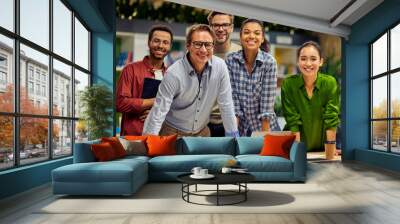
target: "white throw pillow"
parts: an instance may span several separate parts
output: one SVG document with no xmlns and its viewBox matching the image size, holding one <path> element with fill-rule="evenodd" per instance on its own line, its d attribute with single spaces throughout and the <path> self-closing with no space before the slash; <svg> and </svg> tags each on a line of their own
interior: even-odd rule
<svg viewBox="0 0 400 224">
<path fill-rule="evenodd" d="M 126 151 L 127 155 L 139 155 L 143 156 L 147 155 L 147 150 L 145 145 L 143 141 L 139 140 L 128 140 L 121 138 L 119 138 L 120 141 L 122 145 Z"/>
</svg>

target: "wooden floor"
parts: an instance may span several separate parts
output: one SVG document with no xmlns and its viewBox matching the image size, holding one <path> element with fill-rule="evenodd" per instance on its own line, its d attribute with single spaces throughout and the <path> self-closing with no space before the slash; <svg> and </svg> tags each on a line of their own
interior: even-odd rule
<svg viewBox="0 0 400 224">
<path fill-rule="evenodd" d="M 361 202 L 366 205 L 362 209 L 361 213 L 351 214 L 240 214 L 118 214 L 37 214 L 33 212 L 38 208 L 54 200 L 49 185 L 40 187 L 31 191 L 18 195 L 0 202 L 0 223 L 25 223 L 29 224 L 74 223 L 90 224 L 94 223 L 115 224 L 168 224 L 217 224 L 226 223 L 230 224 L 289 223 L 302 223 L 306 224 L 321 223 L 359 223 L 400 224 L 400 174 L 394 173 L 353 162 L 345 163 L 338 161 L 325 161 L 314 154 L 309 161 L 308 182 L 317 183 L 350 203 Z"/>
</svg>

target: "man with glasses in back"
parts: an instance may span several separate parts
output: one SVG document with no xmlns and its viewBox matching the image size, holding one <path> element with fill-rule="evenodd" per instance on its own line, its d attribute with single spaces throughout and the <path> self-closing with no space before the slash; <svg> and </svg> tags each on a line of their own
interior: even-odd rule
<svg viewBox="0 0 400 224">
<path fill-rule="evenodd" d="M 226 56 L 230 53 L 238 51 L 242 49 L 241 46 L 231 41 L 231 34 L 234 28 L 234 16 L 220 12 L 212 11 L 207 17 L 209 25 L 211 26 L 214 31 L 216 35 L 214 50 L 214 55 L 226 60 Z M 224 127 L 223 127 L 221 115 L 217 102 L 216 102 L 210 115 L 210 121 L 208 125 L 212 137 L 220 137 L 224 136 Z"/>
<path fill-rule="evenodd" d="M 235 116 L 228 70 L 224 61 L 220 58 L 213 55 L 215 39 L 215 35 L 213 31 L 208 25 L 200 24 L 191 26 L 186 37 L 187 54 L 167 69 L 165 77 L 160 85 L 159 90 L 154 105 L 149 114 L 145 122 L 143 132 L 144 135 L 169 135 L 176 134 L 179 136 L 210 136 L 210 132 L 207 125 L 214 102 L 218 103 L 221 113 L 226 136 L 238 136 L 237 122 Z"/>
</svg>

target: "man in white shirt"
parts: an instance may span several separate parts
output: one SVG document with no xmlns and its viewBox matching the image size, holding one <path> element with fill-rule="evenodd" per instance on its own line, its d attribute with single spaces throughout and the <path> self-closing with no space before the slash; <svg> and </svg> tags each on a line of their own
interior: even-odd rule
<svg viewBox="0 0 400 224">
<path fill-rule="evenodd" d="M 215 39 L 215 35 L 213 31 L 208 25 L 202 24 L 194 25 L 190 28 L 186 38 L 187 54 L 167 69 L 165 77 L 160 85 L 154 105 L 149 114 L 144 125 L 143 134 L 164 135 L 178 134 L 180 136 L 210 136 L 208 125 L 210 113 L 215 102 L 217 102 L 220 109 L 226 136 L 238 136 L 237 122 L 235 117 L 231 86 L 227 67 L 224 61 L 220 58 L 213 55 Z"/>
</svg>

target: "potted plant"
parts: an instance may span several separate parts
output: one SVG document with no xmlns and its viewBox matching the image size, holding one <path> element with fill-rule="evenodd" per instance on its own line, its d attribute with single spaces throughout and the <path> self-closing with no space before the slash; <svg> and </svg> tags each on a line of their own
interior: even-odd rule
<svg viewBox="0 0 400 224">
<path fill-rule="evenodd" d="M 79 93 L 80 97 L 79 106 L 81 107 L 82 111 L 81 119 L 80 124 L 84 124 L 87 128 L 88 133 L 88 139 L 91 140 L 96 139 L 107 136 L 110 136 L 110 133 L 106 130 L 109 130 L 112 124 L 112 117 L 113 113 L 112 106 L 112 93 L 109 88 L 104 85 L 100 84 L 96 84 L 87 87 Z"/>
</svg>

